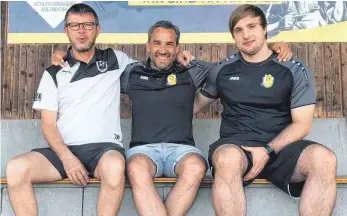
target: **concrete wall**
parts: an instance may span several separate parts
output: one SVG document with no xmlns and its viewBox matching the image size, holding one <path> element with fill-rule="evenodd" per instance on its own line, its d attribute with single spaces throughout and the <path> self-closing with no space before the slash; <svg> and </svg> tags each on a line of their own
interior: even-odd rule
<svg viewBox="0 0 347 216">
<path fill-rule="evenodd" d="M 5 176 L 5 170 L 7 162 L 14 156 L 27 152 L 34 148 L 45 147 L 48 145 L 41 134 L 40 125 L 40 120 L 1 120 L 1 176 Z M 329 118 L 327 119 L 314 119 L 312 131 L 307 138 L 323 144 L 334 150 L 338 158 L 338 175 L 347 175 L 347 123 L 345 118 Z M 193 122 L 194 132 L 194 136 L 197 147 L 207 156 L 208 152 L 208 146 L 219 138 L 219 132 L 220 120 L 216 119 L 195 119 Z M 123 140 L 124 146 L 127 150 L 130 141 L 131 125 L 131 119 L 122 119 L 121 124 L 123 135 Z"/>
<path fill-rule="evenodd" d="M 96 214 L 96 202 L 99 189 L 99 185 L 95 184 L 88 185 L 86 188 L 70 185 L 41 184 L 35 186 L 35 190 L 39 205 L 39 215 L 46 216 L 57 216 L 66 215 L 73 216 L 78 215 L 91 216 Z M 5 176 L 5 168 L 9 159 L 16 155 L 29 151 L 33 148 L 48 146 L 40 133 L 40 122 L 37 120 L 1 120 L 1 176 Z M 298 200 L 292 199 L 284 193 L 277 189 L 272 184 L 267 185 L 251 185 L 246 188 L 247 204 L 248 204 L 247 215 L 252 216 L 266 216 L 271 215 L 294 216 L 298 215 L 297 210 Z M 347 175 L 347 124 L 346 119 L 315 119 L 312 131 L 308 138 L 319 142 L 333 149 L 338 158 L 338 175 Z M 198 147 L 207 155 L 208 149 L 208 145 L 215 141 L 218 137 L 220 120 L 210 120 L 198 119 L 194 121 L 194 136 Z M 192 216 L 214 215 L 211 197 L 211 185 L 202 185 L 198 192 L 197 199 L 187 215 Z M 342 184 L 338 186 L 338 197 L 336 206 L 333 216 L 347 216 L 347 184 Z M 138 215 L 134 205 L 131 192 L 131 188 L 127 185 L 119 216 L 120 215 L 128 216 L 133 215 Z M 14 215 L 10 206 L 6 185 L 2 185 L 1 192 L 1 216 L 7 216 Z M 130 120 L 122 119 L 122 125 L 125 148 L 127 148 L 130 138 L 130 134 L 131 124 Z M 172 184 L 157 184 L 157 189 L 163 200 L 172 188 Z"/>
</svg>

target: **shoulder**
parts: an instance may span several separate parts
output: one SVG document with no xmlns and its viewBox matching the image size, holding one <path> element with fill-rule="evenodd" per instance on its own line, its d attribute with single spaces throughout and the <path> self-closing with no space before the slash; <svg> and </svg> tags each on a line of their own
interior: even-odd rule
<svg viewBox="0 0 347 216">
<path fill-rule="evenodd" d="M 135 68 L 145 68 L 146 66 L 146 62 L 135 62 L 128 64 L 125 69 L 124 71 L 127 73 L 129 73 Z"/>
<path fill-rule="evenodd" d="M 231 55 L 225 59 L 223 60 L 218 63 L 217 64 L 214 70 L 218 72 L 222 70 L 223 68 L 227 66 L 231 66 L 240 60 L 240 54 L 238 53 Z"/>
<path fill-rule="evenodd" d="M 62 70 L 62 67 L 60 66 L 52 65 L 49 67 L 45 69 L 47 70 L 45 70 L 50 76 L 54 82 L 55 85 L 58 86 L 57 77 L 57 73 Z M 42 75 L 45 76 L 45 73 Z M 64 63 L 67 64 L 67 62 Z"/>
<path fill-rule="evenodd" d="M 46 69 L 47 72 L 51 75 L 56 75 L 62 68 L 61 66 L 53 65 L 52 65 L 47 68 Z"/>
<path fill-rule="evenodd" d="M 116 52 L 112 49 L 110 48 L 102 49 L 98 49 L 97 47 L 96 52 L 97 50 L 97 55 L 101 55 L 100 56 L 99 58 L 105 61 L 107 60 L 111 60 L 113 58 L 118 60 L 118 56 Z"/>
<path fill-rule="evenodd" d="M 306 72 L 308 69 L 304 62 L 301 60 L 295 57 L 293 57 L 288 61 L 284 62 L 281 62 L 275 57 L 274 56 L 273 61 L 276 63 L 283 66 L 283 67 L 287 68 L 290 72 L 294 73 L 298 71 L 301 71 Z"/>
<path fill-rule="evenodd" d="M 188 66 L 189 68 L 193 68 L 196 67 L 201 68 L 212 67 L 216 65 L 215 63 L 203 61 L 201 60 L 194 60 L 190 62 Z"/>
</svg>

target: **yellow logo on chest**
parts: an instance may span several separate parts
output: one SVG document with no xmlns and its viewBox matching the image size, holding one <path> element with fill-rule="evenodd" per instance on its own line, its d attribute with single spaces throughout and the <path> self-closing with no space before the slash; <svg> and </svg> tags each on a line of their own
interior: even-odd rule
<svg viewBox="0 0 347 216">
<path fill-rule="evenodd" d="M 177 81 L 176 76 L 175 74 L 170 74 L 167 78 L 167 85 L 172 86 L 172 85 L 176 85 Z"/>
<path fill-rule="evenodd" d="M 263 86 L 266 88 L 269 88 L 273 86 L 274 81 L 274 77 L 270 74 L 266 74 L 263 78 L 263 80 L 261 84 Z"/>
</svg>

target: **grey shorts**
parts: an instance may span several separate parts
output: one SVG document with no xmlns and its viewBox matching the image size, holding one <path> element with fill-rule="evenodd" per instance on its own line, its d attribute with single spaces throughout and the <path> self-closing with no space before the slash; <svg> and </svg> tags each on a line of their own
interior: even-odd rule
<svg viewBox="0 0 347 216">
<path fill-rule="evenodd" d="M 200 155 L 206 162 L 206 166 L 208 166 L 208 162 L 207 159 L 200 150 L 193 146 L 181 144 L 167 143 L 155 143 L 153 144 L 149 144 L 133 147 L 126 151 L 126 156 L 127 160 L 136 154 L 144 154 L 148 156 L 153 161 L 156 166 L 156 173 L 155 177 L 177 177 L 174 170 L 176 165 L 184 155 L 191 153 L 196 153 Z"/>
<path fill-rule="evenodd" d="M 90 177 L 94 177 L 94 171 L 102 155 L 108 151 L 112 150 L 120 152 L 125 157 L 125 149 L 118 144 L 112 143 L 91 143 L 89 144 L 78 145 L 72 146 L 68 146 L 71 152 L 80 160 L 87 170 Z M 50 148 L 38 148 L 31 151 L 42 153 L 40 154 L 44 155 L 58 171 L 63 179 L 67 177 L 63 164 L 59 158 L 54 151 Z"/>
</svg>

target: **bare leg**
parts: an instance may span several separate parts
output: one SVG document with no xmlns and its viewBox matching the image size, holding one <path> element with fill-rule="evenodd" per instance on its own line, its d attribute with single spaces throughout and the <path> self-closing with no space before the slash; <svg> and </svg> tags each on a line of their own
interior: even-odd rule
<svg viewBox="0 0 347 216">
<path fill-rule="evenodd" d="M 215 170 L 215 178 L 214 183 L 212 189 L 212 194 L 213 202 L 215 210 L 217 216 L 228 216 L 233 215 L 242 216 L 246 215 L 246 200 L 243 185 L 243 181 L 242 177 L 247 168 L 248 163 L 247 158 L 245 154 L 240 148 L 235 145 L 226 144 L 220 147 L 215 151 L 212 158 L 212 162 Z"/>
<path fill-rule="evenodd" d="M 156 172 L 156 167 L 152 160 L 147 156 L 143 154 L 136 154 L 129 159 L 127 163 L 127 171 L 130 183 L 132 187 L 133 192 L 133 196 L 135 203 L 137 209 L 140 215 L 145 216 L 163 216 L 167 215 L 163 202 L 157 191 L 153 182 L 154 177 Z"/>
<path fill-rule="evenodd" d="M 112 216 L 117 215 L 118 211 L 119 211 L 124 192 L 125 172 L 125 160 L 122 154 L 116 151 L 108 151 L 101 157 L 96 168 L 95 167 L 94 176 L 101 180 L 101 184 L 97 206 L 97 216 Z"/>
<path fill-rule="evenodd" d="M 299 212 L 301 216 L 330 216 L 335 206 L 337 189 L 336 186 L 336 156 L 332 151 L 325 147 L 320 145 L 315 144 L 309 146 L 304 150 L 299 158 L 298 162 L 291 180 L 294 182 L 300 182 L 306 179 L 306 181 L 301 196 L 299 207 Z"/>
<path fill-rule="evenodd" d="M 177 164 L 175 168 L 175 172 L 178 177 L 177 181 L 175 185 L 167 197 L 165 204 L 168 216 L 181 216 L 185 215 L 193 203 L 200 185 L 201 181 L 205 175 L 206 171 L 206 163 L 204 159 L 199 155 L 195 153 L 191 153 L 184 156 Z"/>
<path fill-rule="evenodd" d="M 59 173 L 54 166 L 50 163 L 46 157 L 41 154 L 37 152 L 31 152 L 21 155 L 17 156 L 10 160 L 7 166 L 6 172 L 7 182 L 9 194 L 10 201 L 14 212 L 16 216 L 34 216 L 38 215 L 38 208 L 34 192 L 32 185 L 34 183 L 39 183 L 56 181 L 62 179 L 61 175 Z"/>
</svg>

